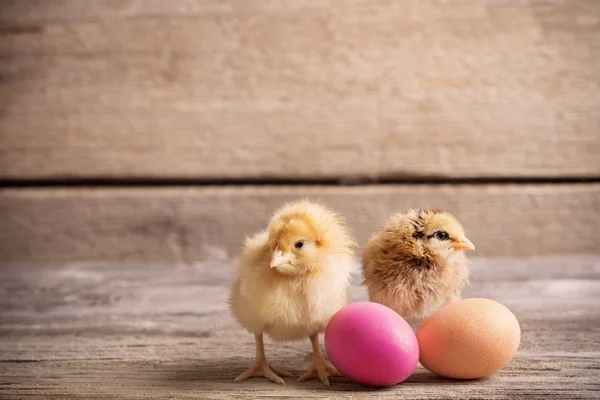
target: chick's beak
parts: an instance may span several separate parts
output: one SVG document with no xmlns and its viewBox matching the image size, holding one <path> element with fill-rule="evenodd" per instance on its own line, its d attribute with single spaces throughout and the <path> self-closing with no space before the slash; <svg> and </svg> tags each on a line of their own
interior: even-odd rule
<svg viewBox="0 0 600 400">
<path fill-rule="evenodd" d="M 456 250 L 475 250 L 475 247 L 471 241 L 465 237 L 464 237 L 459 240 L 455 242 L 454 242 L 452 247 Z"/>
<path fill-rule="evenodd" d="M 271 269 L 281 265 L 286 264 L 290 261 L 290 257 L 285 255 L 284 255 L 282 251 L 278 249 L 276 249 L 273 254 L 271 258 L 270 265 Z"/>
</svg>

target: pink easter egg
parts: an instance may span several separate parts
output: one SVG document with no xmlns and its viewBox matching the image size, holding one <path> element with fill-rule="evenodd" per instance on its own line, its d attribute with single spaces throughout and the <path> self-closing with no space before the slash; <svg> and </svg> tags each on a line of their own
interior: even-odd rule
<svg viewBox="0 0 600 400">
<path fill-rule="evenodd" d="M 325 336 L 325 347 L 330 360 L 333 364 L 345 377 L 366 385 L 383 387 L 395 385 L 405 380 L 412 375 L 417 366 L 419 358 L 419 346 L 415 335 L 410 325 L 394 311 L 387 307 L 380 304 L 369 302 L 360 302 L 351 304 L 337 312 L 331 319 L 326 329 Z"/>
</svg>

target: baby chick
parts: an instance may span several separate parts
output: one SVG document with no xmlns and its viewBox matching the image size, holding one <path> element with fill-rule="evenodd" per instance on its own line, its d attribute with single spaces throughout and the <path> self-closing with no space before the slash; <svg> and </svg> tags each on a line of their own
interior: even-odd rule
<svg viewBox="0 0 600 400">
<path fill-rule="evenodd" d="M 371 237 L 363 251 L 363 273 L 370 300 L 390 307 L 412 324 L 419 323 L 447 303 L 460 299 L 462 290 L 469 282 L 468 277 L 467 260 L 463 250 L 474 250 L 474 245 L 465 237 L 463 227 L 453 215 L 435 210 L 415 210 L 391 216 L 384 229 Z"/>
<path fill-rule="evenodd" d="M 297 381 L 303 381 L 317 377 L 325 384 L 329 384 L 328 376 L 341 374 L 324 357 L 319 347 L 318 334 L 323 332 L 331 316 L 348 303 L 348 291 L 351 277 L 352 249 L 355 244 L 345 223 L 339 215 L 318 204 L 304 201 L 284 206 L 274 214 L 267 229 L 246 240 L 242 255 L 237 266 L 237 278 L 232 287 L 230 298 L 230 307 L 233 314 L 243 327 L 255 335 L 256 347 L 256 360 L 248 370 L 236 378 L 236 382 L 255 376 L 263 376 L 277 383 L 285 383 L 279 376 L 292 376 L 287 372 L 279 370 L 267 362 L 264 349 L 263 332 L 278 341 L 293 340 L 309 337 L 312 344 L 313 354 L 312 362 L 305 373 Z"/>
</svg>

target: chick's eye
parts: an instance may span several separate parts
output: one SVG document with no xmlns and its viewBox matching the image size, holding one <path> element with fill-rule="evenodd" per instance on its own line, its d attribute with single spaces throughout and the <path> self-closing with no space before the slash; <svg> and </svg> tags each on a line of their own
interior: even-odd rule
<svg viewBox="0 0 600 400">
<path fill-rule="evenodd" d="M 436 239 L 441 240 L 448 240 L 449 238 L 449 236 L 447 232 L 443 231 L 437 231 L 434 235 Z"/>
<path fill-rule="evenodd" d="M 305 242 L 301 240 L 301 241 L 296 242 L 294 246 L 297 249 L 301 249 L 304 245 Z"/>
</svg>

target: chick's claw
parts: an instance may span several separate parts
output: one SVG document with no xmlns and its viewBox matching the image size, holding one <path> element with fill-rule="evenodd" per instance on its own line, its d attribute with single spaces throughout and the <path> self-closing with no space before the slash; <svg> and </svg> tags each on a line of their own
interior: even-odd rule
<svg viewBox="0 0 600 400">
<path fill-rule="evenodd" d="M 331 375 L 332 376 L 342 377 L 343 375 L 332 365 L 328 362 L 326 362 L 326 369 Z"/>
<path fill-rule="evenodd" d="M 261 376 L 266 378 L 278 384 L 284 384 L 283 379 L 279 376 L 290 377 L 293 375 L 288 372 L 279 370 L 280 369 L 275 368 L 265 361 L 259 361 L 257 360 L 248 370 L 240 375 L 234 379 L 234 382 L 239 382 L 254 376 Z"/>
<path fill-rule="evenodd" d="M 268 365 L 271 370 L 277 375 L 281 377 L 293 377 L 293 374 L 287 371 L 280 370 L 269 363 Z"/>
<path fill-rule="evenodd" d="M 323 358 L 315 357 L 312 362 L 307 369 L 307 372 L 302 375 L 298 380 L 298 382 L 302 382 L 314 378 L 318 378 L 327 386 L 329 386 L 329 376 L 342 376 L 340 372 L 332 365 L 328 361 Z"/>
</svg>

